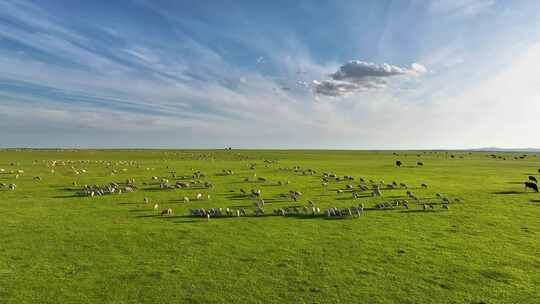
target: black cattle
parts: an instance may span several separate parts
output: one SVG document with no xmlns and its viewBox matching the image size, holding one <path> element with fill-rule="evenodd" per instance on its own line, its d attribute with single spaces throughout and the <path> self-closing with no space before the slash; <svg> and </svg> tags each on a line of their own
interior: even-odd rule
<svg viewBox="0 0 540 304">
<path fill-rule="evenodd" d="M 529 181 L 531 181 L 535 183 L 537 183 L 538 182 L 536 178 L 534 176 L 530 176 L 528 177 Z"/>
<path fill-rule="evenodd" d="M 528 187 L 529 188 L 535 192 L 539 192 L 537 184 L 536 184 L 532 182 L 525 182 L 525 190 L 527 191 Z"/>
<path fill-rule="evenodd" d="M 400 167 L 402 164 L 402 162 L 398 160 L 397 162 L 396 160 L 396 166 Z"/>
<path fill-rule="evenodd" d="M 419 166 L 423 166 L 423 163 L 422 162 L 418 162 L 417 165 Z"/>
<path fill-rule="evenodd" d="M 539 174 L 540 173 L 540 169 L 538 169 Z"/>
</svg>

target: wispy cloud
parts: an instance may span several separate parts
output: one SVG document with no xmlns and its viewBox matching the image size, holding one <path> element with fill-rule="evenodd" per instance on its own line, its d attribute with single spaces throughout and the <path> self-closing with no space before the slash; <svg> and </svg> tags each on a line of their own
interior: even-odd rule
<svg viewBox="0 0 540 304">
<path fill-rule="evenodd" d="M 174 1 L 153 2 L 140 0 L 133 3 L 108 2 L 106 11 L 90 2 L 80 4 L 85 14 L 66 12 L 50 3 L 6 0 L 0 2 L 0 124 L 3 131 L 1 145 L 62 145 L 205 146 L 234 145 L 254 147 L 410 147 L 448 145 L 455 134 L 468 134 L 467 127 L 477 125 L 466 120 L 472 118 L 492 126 L 492 122 L 478 114 L 491 103 L 486 96 L 507 96 L 514 99 L 533 94 L 529 89 L 522 93 L 500 85 L 505 81 L 483 82 L 509 70 L 519 62 L 510 56 L 529 48 L 531 42 L 524 43 L 513 27 L 503 27 L 503 18 L 480 19 L 497 4 L 490 1 L 445 1 L 419 5 L 403 2 L 386 7 L 377 3 L 325 3 L 323 9 L 304 3 L 294 3 L 286 12 L 270 4 L 232 5 L 190 3 L 190 9 L 184 9 L 185 3 Z M 502 37 L 500 49 L 484 46 L 488 32 L 480 27 L 469 35 L 473 25 L 481 23 Z M 511 7 L 521 12 L 511 19 L 524 28 L 534 19 L 518 8 Z M 341 102 L 313 102 L 327 97 Z M 509 112 L 500 101 L 496 108 Z M 480 139 L 485 131 L 471 132 Z M 487 85 L 498 86 L 491 92 Z"/>
<path fill-rule="evenodd" d="M 457 16 L 472 17 L 485 11 L 493 7 L 495 3 L 495 0 L 440 0 L 430 2 L 429 10 L 432 13 L 439 15 L 443 14 Z"/>
</svg>

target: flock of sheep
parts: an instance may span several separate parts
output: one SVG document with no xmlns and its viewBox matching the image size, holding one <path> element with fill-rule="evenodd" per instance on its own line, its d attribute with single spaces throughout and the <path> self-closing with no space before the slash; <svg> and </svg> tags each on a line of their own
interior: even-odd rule
<svg viewBox="0 0 540 304">
<path fill-rule="evenodd" d="M 207 219 L 220 217 L 267 216 L 322 216 L 330 218 L 360 217 L 366 209 L 363 203 L 344 208 L 332 207 L 322 211 L 312 200 L 308 200 L 306 205 L 294 205 L 277 208 L 273 208 L 271 213 L 265 210 L 267 202 L 263 197 L 262 190 L 257 188 L 247 190 L 238 188 L 239 196 L 244 199 L 252 201 L 252 208 L 190 208 L 187 216 L 202 217 Z M 348 192 L 351 196 L 352 201 L 368 197 L 383 197 L 383 191 L 397 189 L 409 189 L 405 183 L 392 182 L 386 184 L 382 181 L 366 180 L 362 178 L 356 179 L 349 175 L 340 176 L 334 173 L 324 172 L 318 175 L 318 171 L 309 168 L 303 169 L 299 166 L 294 166 L 290 168 L 282 167 L 278 168 L 279 171 L 288 171 L 300 176 L 320 176 L 322 190 L 326 191 L 330 184 L 339 185 L 339 182 L 348 182 L 345 186 L 336 189 L 336 195 L 341 196 Z M 170 189 L 182 189 L 195 187 L 199 189 L 213 189 L 213 183 L 202 181 L 206 176 L 201 170 L 192 169 L 193 174 L 185 176 L 177 176 L 175 171 L 170 172 L 171 177 L 152 177 L 153 182 L 159 183 L 159 189 L 165 190 Z M 438 193 L 436 202 L 425 199 L 421 199 L 409 190 L 406 191 L 407 199 L 389 200 L 381 201 L 375 205 L 373 209 L 389 209 L 400 208 L 409 209 L 412 203 L 419 205 L 423 211 L 432 210 L 438 204 L 444 209 L 449 209 L 450 199 Z M 271 184 L 278 186 L 290 185 L 290 181 L 270 181 L 266 178 L 258 176 L 255 172 L 253 178 L 243 177 L 241 181 Z M 303 195 L 299 190 L 289 190 L 277 196 L 281 199 L 285 199 L 295 203 L 299 202 Z M 174 213 L 171 208 L 159 209 L 159 204 L 154 204 L 154 211 L 163 216 L 169 216 Z M 216 176 L 235 175 L 234 171 L 229 169 L 222 169 Z M 210 199 L 210 195 L 204 195 L 198 192 L 194 200 Z M 252 163 L 247 166 L 251 170 L 256 170 L 257 164 Z M 270 168 L 273 161 L 265 161 L 265 168 Z M 187 203 L 192 201 L 185 195 L 182 202 Z M 419 188 L 428 189 L 428 184 L 422 183 Z M 170 183 L 169 178 L 176 179 L 175 183 Z M 149 203 L 150 199 L 145 197 L 144 202 Z M 357 184 L 353 185 L 354 180 L 358 180 Z M 459 198 L 454 200 L 459 203 Z"/>
<path fill-rule="evenodd" d="M 264 199 L 262 189 L 255 188 L 248 190 L 241 188 L 229 191 L 237 193 L 240 198 L 252 202 L 252 207 L 232 208 L 228 207 L 202 208 L 190 208 L 187 216 L 209 218 L 228 217 L 261 216 L 304 216 L 334 218 L 348 218 L 361 217 L 366 210 L 399 208 L 406 209 L 415 208 L 426 211 L 433 210 L 438 206 L 442 209 L 448 210 L 451 202 L 460 202 L 458 198 L 451 199 L 437 192 L 436 198 L 422 198 L 413 193 L 412 189 L 425 189 L 429 186 L 424 183 L 412 188 L 402 182 L 393 181 L 389 183 L 345 175 L 341 175 L 331 172 L 322 172 L 297 165 L 290 167 L 280 167 L 275 169 L 281 172 L 286 172 L 299 176 L 314 177 L 320 181 L 321 189 L 324 193 L 333 193 L 328 189 L 332 187 L 337 198 L 348 194 L 353 202 L 358 200 L 376 197 L 380 199 L 370 208 L 366 208 L 364 203 L 356 203 L 349 207 L 338 207 L 334 206 L 323 210 L 314 203 L 312 199 L 303 199 L 303 193 L 297 190 L 287 190 L 276 196 L 282 201 L 291 201 L 292 205 L 274 208 L 270 211 L 266 211 L 268 201 Z M 171 168 L 168 176 L 152 176 L 150 181 L 142 182 L 144 186 L 159 186 L 158 190 L 187 189 L 201 189 L 205 191 L 196 193 L 195 197 L 191 199 L 187 196 L 183 197 L 181 201 L 186 204 L 194 201 L 211 200 L 210 194 L 202 194 L 214 188 L 214 184 L 207 180 L 207 175 L 200 170 L 192 169 L 189 175 L 179 176 Z M 79 190 L 79 195 L 91 197 L 127 193 L 138 191 L 142 188 L 137 186 L 134 179 L 128 179 L 122 183 L 112 182 L 102 185 L 85 185 Z M 253 171 L 252 177 L 241 177 L 237 182 L 271 184 L 277 186 L 290 188 L 291 181 L 287 180 L 275 180 L 271 181 L 267 178 L 259 176 L 254 171 L 261 165 L 256 163 L 248 163 L 247 168 Z M 74 174 L 79 175 L 88 172 L 83 168 L 76 168 L 90 163 L 90 161 L 49 161 L 45 163 L 53 175 L 57 166 L 69 167 Z M 110 161 L 94 161 L 109 170 L 112 177 L 120 172 L 114 166 L 135 166 L 140 169 L 140 164 L 133 161 L 119 161 L 115 163 Z M 406 195 L 402 198 L 394 199 L 385 199 L 383 193 L 391 190 L 399 190 L 406 191 Z M 159 209 L 159 204 L 155 203 L 153 208 L 156 213 L 162 216 L 172 216 L 174 211 L 170 208 Z M 538 192 L 537 179 L 533 176 L 529 176 L 529 181 L 525 182 L 525 188 Z M 0 173 L 11 174 L 17 179 L 24 174 L 24 170 L 10 170 L 0 169 Z M 214 176 L 234 176 L 235 172 L 230 169 L 220 169 Z M 0 183 L 0 188 L 15 190 L 18 186 L 14 183 Z M 276 161 L 264 160 L 264 165 L 266 169 L 272 168 Z M 394 163 L 398 167 L 402 167 L 403 163 L 399 160 Z M 33 181 L 42 181 L 41 177 L 34 176 Z M 151 199 L 144 197 L 144 203 L 149 204 Z M 418 162 L 416 166 L 423 166 L 423 162 Z M 155 168 L 145 168 L 150 172 Z M 128 168 L 124 168 L 120 171 L 126 172 Z M 78 186 L 76 182 L 72 182 L 74 186 Z M 306 203 L 300 205 L 301 200 Z"/>
<path fill-rule="evenodd" d="M 240 188 L 231 192 L 238 191 L 241 198 L 252 201 L 252 208 L 190 208 L 187 216 L 202 217 L 208 219 L 216 217 L 239 217 L 251 215 L 256 216 L 270 215 L 277 216 L 322 216 L 330 218 L 360 217 L 366 209 L 363 202 L 346 208 L 332 207 L 322 210 L 311 200 L 306 200 L 306 204 L 297 204 L 302 200 L 303 194 L 297 190 L 289 190 L 278 195 L 281 200 L 289 200 L 296 204 L 283 207 L 273 208 L 271 212 L 266 211 L 266 203 L 261 190 L 257 188 L 246 190 Z M 349 175 L 340 175 L 330 172 L 323 172 L 319 174 L 317 170 L 296 165 L 292 167 L 281 167 L 276 169 L 281 172 L 287 172 L 300 176 L 319 176 L 322 189 L 325 193 L 331 185 L 339 186 L 335 190 L 336 196 L 342 196 L 349 192 L 352 201 L 370 197 L 378 197 L 383 198 L 383 191 L 398 189 L 409 189 L 405 183 L 376 181 L 371 179 L 355 178 Z M 178 176 L 174 170 L 170 171 L 168 176 L 152 176 L 150 181 L 141 183 L 145 186 L 159 185 L 159 190 L 186 189 L 203 189 L 208 191 L 214 187 L 213 182 L 203 181 L 207 176 L 200 170 L 192 169 L 190 175 Z M 135 179 L 131 178 L 122 183 L 112 182 L 102 185 L 83 185 L 78 195 L 92 197 L 107 195 L 116 195 L 133 192 L 139 189 L 136 184 Z M 435 204 L 419 198 L 409 190 L 406 191 L 407 199 L 387 200 L 378 202 L 372 209 L 387 209 L 400 208 L 409 209 L 412 203 L 419 205 L 425 211 L 433 209 Z M 46 162 L 51 174 L 55 174 L 55 167 L 62 166 L 67 167 L 76 175 L 86 174 L 87 170 L 79 167 L 89 164 L 90 161 L 55 161 Z M 121 171 L 126 172 L 128 166 L 140 167 L 139 163 L 132 161 L 120 161 L 115 163 L 108 161 L 94 161 L 110 170 L 110 175 L 114 176 L 120 172 L 113 166 L 125 166 Z M 271 181 L 254 173 L 252 177 L 244 177 L 240 180 L 244 182 L 273 184 L 277 186 L 289 187 L 290 181 Z M 210 200 L 211 195 L 198 192 L 192 200 L 187 196 L 183 196 L 182 203 L 189 203 L 193 201 Z M 171 216 L 174 211 L 170 208 L 159 209 L 159 204 L 155 203 L 153 210 L 162 216 Z M 444 209 L 448 209 L 449 199 L 437 193 L 440 204 Z M 214 174 L 218 176 L 231 176 L 236 174 L 230 169 L 223 169 Z M 264 168 L 271 168 L 277 161 L 264 160 Z M 254 171 L 260 166 L 256 163 L 248 163 L 248 169 Z M 8 173 L 16 173 L 15 179 L 24 174 L 23 170 L 12 170 Z M 16 184 L 0 184 L 4 188 L 15 190 Z M 150 199 L 146 196 L 143 203 L 150 204 Z M 396 164 L 399 168 L 403 164 L 397 160 Z M 420 184 L 421 188 L 428 188 L 427 184 Z M 33 180 L 41 181 L 41 177 L 34 177 Z M 78 186 L 77 182 L 72 182 L 73 186 Z M 4 173 L 5 169 L 0 169 L 0 173 Z M 340 182 L 347 182 L 343 187 Z M 155 168 L 145 168 L 150 171 Z"/>
</svg>

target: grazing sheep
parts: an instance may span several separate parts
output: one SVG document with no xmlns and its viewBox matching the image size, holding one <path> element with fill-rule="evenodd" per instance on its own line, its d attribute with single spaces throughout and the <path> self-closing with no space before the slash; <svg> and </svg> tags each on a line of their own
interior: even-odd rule
<svg viewBox="0 0 540 304">
<path fill-rule="evenodd" d="M 405 209 L 409 209 L 408 201 L 404 200 L 402 203 L 402 205 Z"/>
<path fill-rule="evenodd" d="M 335 213 L 333 208 L 330 208 L 325 210 L 326 217 L 330 217 L 334 216 Z"/>
<path fill-rule="evenodd" d="M 154 205 L 154 210 L 158 210 L 159 206 L 157 203 Z"/>
<path fill-rule="evenodd" d="M 188 188 L 190 187 L 190 183 L 180 182 L 176 182 L 176 188 Z"/>
<path fill-rule="evenodd" d="M 278 209 L 274 209 L 273 212 L 274 215 L 284 216 L 285 214 L 285 213 L 284 209 L 280 208 Z"/>
<path fill-rule="evenodd" d="M 361 204 L 359 205 L 355 208 L 358 216 L 359 217 L 363 214 L 364 208 L 364 204 Z"/>
<path fill-rule="evenodd" d="M 256 216 L 259 216 L 264 215 L 264 210 L 260 207 L 256 207 L 254 211 Z"/>
<path fill-rule="evenodd" d="M 538 187 L 539 186 L 535 183 L 531 182 L 526 182 L 524 183 L 525 185 L 525 191 L 530 188 L 531 190 L 535 192 L 539 192 Z"/>
<path fill-rule="evenodd" d="M 163 210 L 162 209 L 161 216 L 169 216 L 173 214 L 173 212 L 171 208 L 167 208 Z"/>
<path fill-rule="evenodd" d="M 201 194 L 203 193 L 199 193 L 196 195 L 196 199 L 199 200 L 201 200 L 203 195 Z"/>
<path fill-rule="evenodd" d="M 366 186 L 364 185 L 359 185 L 359 187 L 361 191 L 366 191 L 370 189 Z"/>
<path fill-rule="evenodd" d="M 383 201 L 375 205 L 375 208 L 379 209 L 394 208 L 393 204 L 391 202 Z"/>
<path fill-rule="evenodd" d="M 190 201 L 189 197 L 185 196 L 184 195 L 183 202 L 185 203 L 189 203 Z"/>
<path fill-rule="evenodd" d="M 423 204 L 423 210 L 426 211 L 432 209 L 434 209 L 433 205 L 427 204 Z"/>
<path fill-rule="evenodd" d="M 147 197 L 144 198 L 144 203 L 148 204 L 149 202 L 149 198 Z"/>
<path fill-rule="evenodd" d="M 294 200 L 295 201 L 297 201 L 300 197 L 302 194 L 302 193 L 298 191 L 290 190 L 289 193 L 290 198 Z"/>
</svg>

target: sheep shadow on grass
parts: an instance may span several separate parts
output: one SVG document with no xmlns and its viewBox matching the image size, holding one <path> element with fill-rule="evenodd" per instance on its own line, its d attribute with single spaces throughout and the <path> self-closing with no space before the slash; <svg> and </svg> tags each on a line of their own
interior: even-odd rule
<svg viewBox="0 0 540 304">
<path fill-rule="evenodd" d="M 416 209 L 412 210 L 403 210 L 399 212 L 402 213 L 434 213 L 445 212 L 445 210 L 439 209 L 440 210 L 431 209 L 427 210 L 419 209 Z"/>
<path fill-rule="evenodd" d="M 132 209 L 128 210 L 128 212 L 150 212 L 154 210 L 152 209 Z"/>
<path fill-rule="evenodd" d="M 499 191 L 493 192 L 490 194 L 500 195 L 517 194 L 521 194 L 526 192 L 522 191 L 510 190 L 508 191 Z"/>
<path fill-rule="evenodd" d="M 77 194 L 73 194 L 71 195 L 60 195 L 52 196 L 52 198 L 73 198 L 77 197 L 81 198 L 88 197 L 86 196 L 82 196 Z"/>
</svg>

